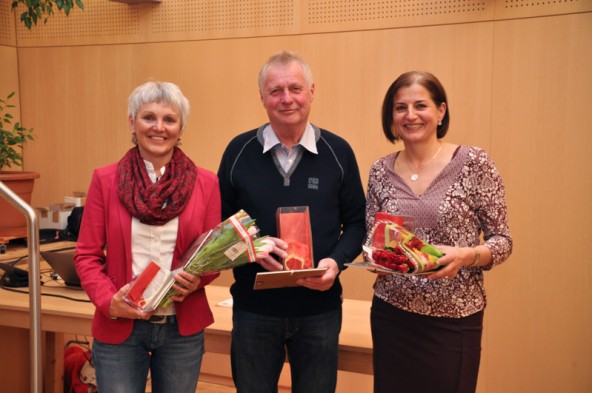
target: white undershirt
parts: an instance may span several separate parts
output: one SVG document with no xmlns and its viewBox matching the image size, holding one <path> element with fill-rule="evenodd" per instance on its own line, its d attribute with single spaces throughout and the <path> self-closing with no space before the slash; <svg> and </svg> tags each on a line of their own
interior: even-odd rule
<svg viewBox="0 0 592 393">
<path fill-rule="evenodd" d="M 135 277 L 145 270 L 145 269 L 151 261 L 168 270 L 171 270 L 173 255 L 176 243 L 178 228 L 178 216 L 172 219 L 164 225 L 160 226 L 143 224 L 137 218 L 132 217 L 131 241 L 132 245 L 132 267 L 133 277 Z M 148 174 L 154 184 L 157 180 L 153 165 L 149 162 L 144 160 Z M 166 309 L 158 309 L 154 314 L 175 314 L 174 305 L 172 304 Z M 160 176 L 164 174 L 165 169 L 163 166 Z"/>
</svg>

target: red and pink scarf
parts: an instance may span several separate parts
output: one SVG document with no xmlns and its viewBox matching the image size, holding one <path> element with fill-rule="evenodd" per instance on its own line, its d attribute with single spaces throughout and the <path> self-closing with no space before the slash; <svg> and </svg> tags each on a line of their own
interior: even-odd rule
<svg viewBox="0 0 592 393">
<path fill-rule="evenodd" d="M 118 180 L 118 193 L 120 200 L 130 214 L 144 224 L 161 226 L 181 214 L 192 194 L 197 175 L 197 167 L 180 149 L 174 148 L 172 159 L 166 166 L 164 175 L 153 184 L 150 178 L 137 146 L 128 151 L 118 164 L 117 172 Z"/>
</svg>

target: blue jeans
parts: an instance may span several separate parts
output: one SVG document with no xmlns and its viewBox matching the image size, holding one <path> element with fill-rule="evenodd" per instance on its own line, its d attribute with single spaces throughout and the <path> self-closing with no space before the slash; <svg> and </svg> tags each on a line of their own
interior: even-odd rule
<svg viewBox="0 0 592 393">
<path fill-rule="evenodd" d="M 233 323 L 231 353 L 232 374 L 238 393 L 276 393 L 278 389 L 278 381 L 287 354 L 291 369 L 292 393 L 330 393 L 335 391 L 337 378 L 338 354 L 338 341 L 342 319 L 341 309 L 307 317 L 287 318 L 267 316 L 244 311 L 234 308 L 233 313 Z"/>
<path fill-rule="evenodd" d="M 168 322 L 164 324 L 153 324 L 147 321 L 136 320 L 133 331 L 127 340 L 119 344 L 106 344 L 95 339 L 91 351 L 96 374 L 97 387 L 100 392 L 117 393 L 145 393 L 149 369 L 151 373 L 152 393 L 195 393 L 204 349 L 204 332 L 189 336 L 180 336 L 176 322 Z"/>
</svg>

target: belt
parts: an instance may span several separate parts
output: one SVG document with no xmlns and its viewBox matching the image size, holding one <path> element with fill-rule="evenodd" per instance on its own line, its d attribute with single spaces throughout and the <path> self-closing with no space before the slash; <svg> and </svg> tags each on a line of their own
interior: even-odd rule
<svg viewBox="0 0 592 393">
<path fill-rule="evenodd" d="M 174 315 L 152 315 L 148 321 L 149 322 L 153 324 L 160 324 L 171 323 L 171 324 L 176 322 L 176 316 Z"/>
</svg>

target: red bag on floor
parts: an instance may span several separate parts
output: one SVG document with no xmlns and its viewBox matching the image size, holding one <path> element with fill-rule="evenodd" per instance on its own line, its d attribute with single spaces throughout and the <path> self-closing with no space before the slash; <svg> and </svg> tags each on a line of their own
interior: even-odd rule
<svg viewBox="0 0 592 393">
<path fill-rule="evenodd" d="M 64 356 L 64 393 L 96 393 L 97 391 L 95 384 L 95 375 L 94 368 L 90 360 L 91 354 L 90 350 L 85 350 L 77 346 L 70 346 L 65 349 Z"/>
</svg>

